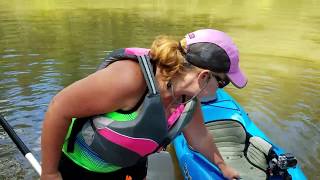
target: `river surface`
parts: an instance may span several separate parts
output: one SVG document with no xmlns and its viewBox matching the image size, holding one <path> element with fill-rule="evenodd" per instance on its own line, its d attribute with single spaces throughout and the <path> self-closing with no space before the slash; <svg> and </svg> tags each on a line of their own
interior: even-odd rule
<svg viewBox="0 0 320 180">
<path fill-rule="evenodd" d="M 248 86 L 240 91 L 231 86 L 226 88 L 243 106 L 257 125 L 277 144 L 296 155 L 303 170 L 309 179 L 320 179 L 320 120 L 320 1 L 316 0 L 154 0 L 142 0 L 138 1 L 124 0 L 17 0 L 12 1 L 0 0 L 0 111 L 35 155 L 40 160 L 40 140 L 42 121 L 48 104 L 53 96 L 61 89 L 93 72 L 103 57 L 113 49 L 123 47 L 149 47 L 155 36 L 163 34 L 170 35 L 178 39 L 182 38 L 184 34 L 202 28 L 214 28 L 227 32 L 237 44 L 240 52 L 241 66 L 249 79 Z M 38 177 L 0 127 L 0 179 L 35 179 Z"/>
</svg>

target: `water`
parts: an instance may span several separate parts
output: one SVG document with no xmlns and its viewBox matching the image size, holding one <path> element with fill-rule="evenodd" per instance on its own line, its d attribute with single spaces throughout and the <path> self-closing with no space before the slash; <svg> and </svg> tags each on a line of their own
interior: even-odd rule
<svg viewBox="0 0 320 180">
<path fill-rule="evenodd" d="M 113 1 L 97 0 L 31 0 L 27 1 L 18 0 L 14 1 L 0 1 L 0 111 L 7 119 L 30 149 L 40 158 L 40 137 L 43 117 L 50 99 L 60 90 L 74 81 L 80 79 L 93 72 L 107 51 L 121 47 L 149 47 L 155 36 L 162 34 L 167 34 L 179 39 L 188 32 L 201 28 L 211 27 L 222 30 L 231 35 L 239 48 L 242 67 L 249 78 L 249 85 L 241 91 L 229 86 L 227 89 L 245 108 L 258 126 L 277 144 L 296 155 L 303 170 L 310 179 L 319 179 L 320 175 L 317 169 L 320 165 L 320 109 L 320 34 L 320 2 L 316 0 L 262 0 L 258 1 L 246 0 L 241 1 L 231 0 L 186 0 L 144 0 L 137 2 L 126 0 Z M 0 128 L 0 179 L 33 179 L 38 177 L 21 155 L 4 132 Z"/>
</svg>

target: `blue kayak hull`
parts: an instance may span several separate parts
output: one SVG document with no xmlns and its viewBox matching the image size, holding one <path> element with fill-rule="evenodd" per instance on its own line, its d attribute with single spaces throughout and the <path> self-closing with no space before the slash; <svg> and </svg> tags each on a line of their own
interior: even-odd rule
<svg viewBox="0 0 320 180">
<path fill-rule="evenodd" d="M 273 145 L 273 150 L 279 155 L 285 153 L 281 148 L 272 143 L 268 137 L 258 128 L 248 116 L 242 107 L 227 93 L 224 90 L 220 89 L 217 92 L 217 99 L 215 102 L 203 105 L 202 104 L 202 109 L 205 123 L 215 121 L 228 119 L 237 121 L 241 123 L 245 128 L 248 134 L 260 137 L 268 142 Z M 173 142 L 174 148 L 175 148 L 177 159 L 179 163 L 180 169 L 186 180 L 187 179 L 191 179 L 195 180 L 199 179 L 208 180 L 213 179 L 215 180 L 224 179 L 220 171 L 215 165 L 210 162 L 203 156 L 201 154 L 190 149 L 183 135 L 181 133 Z M 289 168 L 288 171 L 291 176 L 293 180 L 302 180 L 307 179 L 299 166 L 295 168 Z"/>
</svg>

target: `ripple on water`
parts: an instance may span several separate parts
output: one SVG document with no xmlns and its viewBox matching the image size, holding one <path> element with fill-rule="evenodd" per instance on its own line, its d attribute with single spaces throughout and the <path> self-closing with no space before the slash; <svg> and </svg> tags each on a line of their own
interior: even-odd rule
<svg viewBox="0 0 320 180">
<path fill-rule="evenodd" d="M 0 88 L 5 88 L 5 85 L 8 84 L 16 83 L 18 80 L 15 78 L 5 78 L 7 79 L 0 80 L 0 86 L 1 84 Z"/>
<path fill-rule="evenodd" d="M 10 101 L 6 99 L 1 100 L 0 98 L 0 103 L 8 103 Z"/>
<path fill-rule="evenodd" d="M 5 52 L 15 52 L 17 50 L 15 49 L 10 49 L 8 48 L 3 51 Z"/>
<path fill-rule="evenodd" d="M 57 64 L 61 64 L 61 62 L 59 62 L 55 59 L 47 59 L 41 62 L 42 65 L 50 65 Z"/>
<path fill-rule="evenodd" d="M 29 71 L 7 71 L 2 74 L 4 74 L 9 76 L 23 74 L 27 74 L 31 72 Z"/>
<path fill-rule="evenodd" d="M 9 54 L 7 55 L 3 55 L 2 58 L 4 59 L 11 58 L 20 57 L 23 55 L 15 54 Z"/>
<path fill-rule="evenodd" d="M 33 57 L 40 56 L 40 54 L 31 53 L 33 54 L 29 54 L 27 55 Z"/>
<path fill-rule="evenodd" d="M 13 108 L 0 109 L 0 113 L 11 113 L 19 110 L 21 108 L 15 107 L 11 107 Z"/>
</svg>

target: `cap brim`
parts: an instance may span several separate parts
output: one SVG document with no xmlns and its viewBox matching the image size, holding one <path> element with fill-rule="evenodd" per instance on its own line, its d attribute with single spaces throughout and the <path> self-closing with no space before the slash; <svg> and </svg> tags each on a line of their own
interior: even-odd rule
<svg viewBox="0 0 320 180">
<path fill-rule="evenodd" d="M 237 71 L 233 72 L 231 72 L 227 73 L 227 75 L 233 85 L 238 88 L 242 88 L 246 86 L 248 80 L 247 79 L 243 72 L 238 68 Z"/>
</svg>

